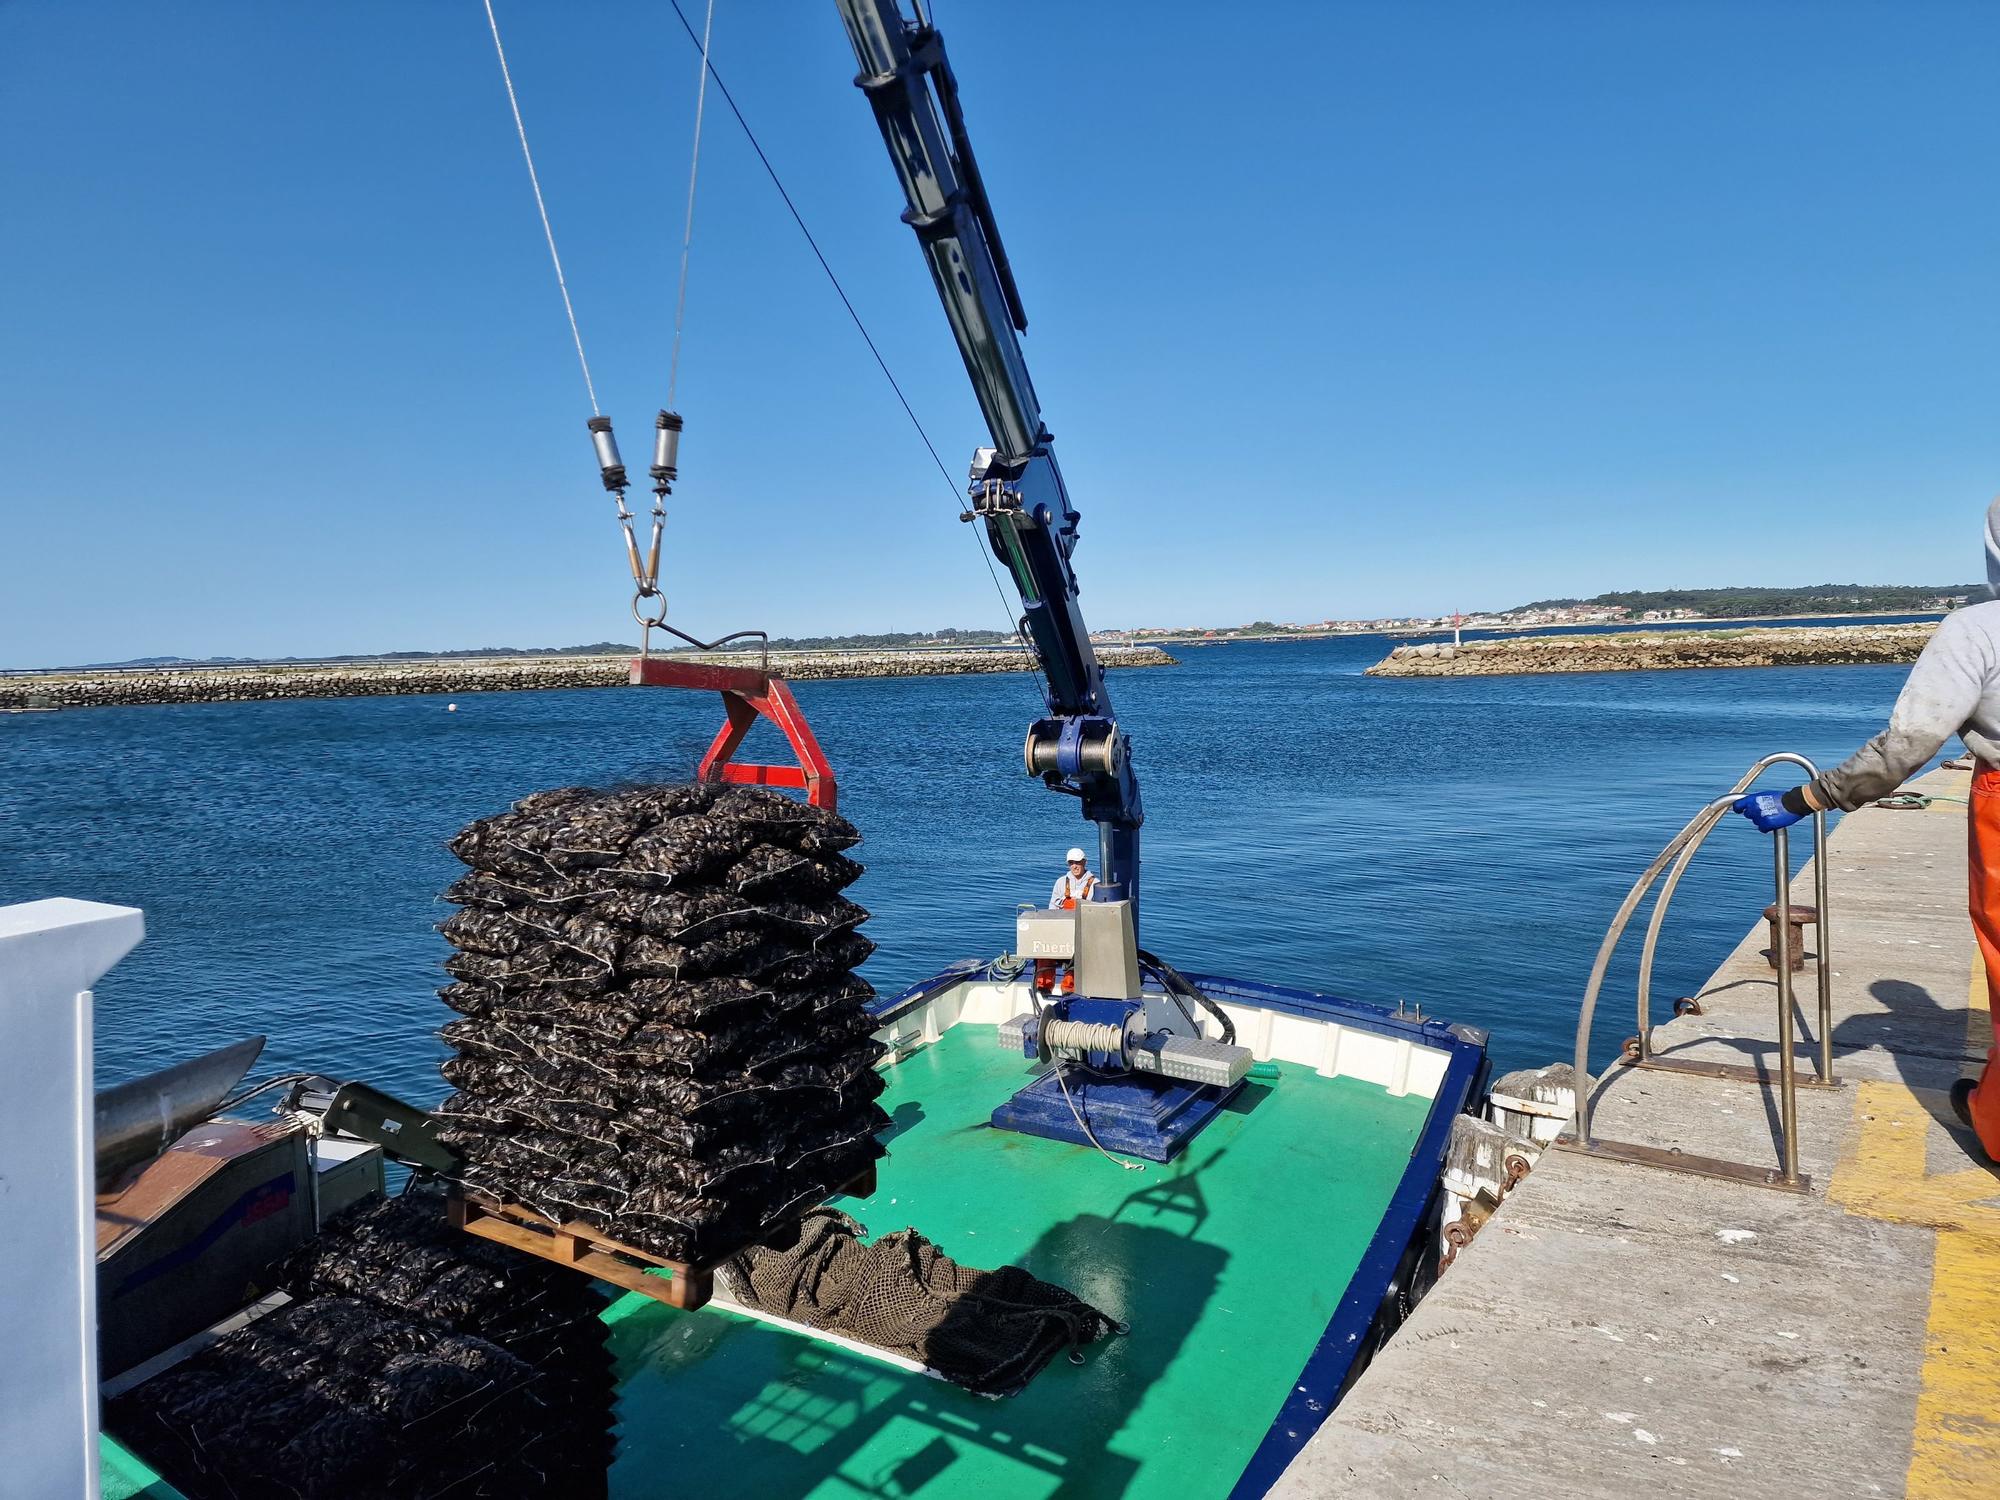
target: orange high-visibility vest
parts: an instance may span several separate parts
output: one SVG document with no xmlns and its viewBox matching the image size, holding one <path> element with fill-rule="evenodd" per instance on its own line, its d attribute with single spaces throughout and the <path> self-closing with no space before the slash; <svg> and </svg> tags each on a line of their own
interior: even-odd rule
<svg viewBox="0 0 2000 1500">
<path fill-rule="evenodd" d="M 1074 909 L 1079 899 L 1088 900 L 1094 889 L 1097 879 L 1096 874 L 1087 872 L 1085 879 L 1081 898 L 1073 894 L 1066 894 L 1062 900 L 1061 909 Z M 1073 879 L 1066 874 L 1061 878 L 1065 883 Z"/>
</svg>

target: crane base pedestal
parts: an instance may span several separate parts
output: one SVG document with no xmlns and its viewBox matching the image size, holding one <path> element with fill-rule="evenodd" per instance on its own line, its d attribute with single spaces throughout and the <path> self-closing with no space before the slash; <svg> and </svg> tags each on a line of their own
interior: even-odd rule
<svg viewBox="0 0 2000 1500">
<path fill-rule="evenodd" d="M 1068 1096 L 1052 1071 L 1022 1089 L 992 1113 L 990 1124 L 999 1129 L 1084 1145 L 1097 1144 L 1107 1151 L 1164 1163 L 1173 1157 L 1242 1090 L 1242 1081 L 1226 1086 L 1192 1084 L 1146 1075 L 1107 1077 L 1073 1073 L 1067 1078 Z"/>
</svg>

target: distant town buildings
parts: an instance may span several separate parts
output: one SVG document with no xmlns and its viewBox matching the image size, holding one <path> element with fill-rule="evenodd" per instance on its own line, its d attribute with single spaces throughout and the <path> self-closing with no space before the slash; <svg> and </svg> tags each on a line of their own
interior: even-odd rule
<svg viewBox="0 0 2000 1500">
<path fill-rule="evenodd" d="M 1987 594 L 1972 588 L 1938 590 L 1907 586 L 1820 586 L 1812 588 L 1679 590 L 1652 594 L 1607 595 L 1596 601 L 1551 602 L 1504 611 L 1278 623 L 1266 619 L 1228 627 L 1154 626 L 1099 633 L 1093 638 L 1106 643 L 1219 642 L 1243 639 L 1286 639 L 1347 634 L 1430 635 L 1464 630 L 1511 631 L 1556 627 L 1636 625 L 1721 619 L 1760 620 L 1817 616 L 1923 614 L 1942 614 Z M 1692 599 L 1697 607 L 1642 607 L 1648 597 Z M 1624 604 L 1603 602 L 1620 596 L 1630 601 Z"/>
<path fill-rule="evenodd" d="M 1646 610 L 1637 614 L 1621 606 L 1582 604 L 1459 615 L 1386 617 L 1283 623 L 1264 621 L 1222 628 L 1155 626 L 1096 632 L 1092 639 L 1109 644 L 1137 643 L 1173 640 L 1224 640 L 1275 636 L 1400 633 L 1449 631 L 1455 628 L 1500 630 L 1557 625 L 1601 625 L 1639 621 L 1654 622 L 1698 618 L 1698 612 L 1692 609 Z"/>
<path fill-rule="evenodd" d="M 1728 589 L 1676 591 L 1663 597 L 1693 597 L 1707 607 L 1642 608 L 1599 602 L 1552 603 L 1497 612 L 1283 622 L 1264 620 L 1222 627 L 1158 625 L 1093 632 L 1092 639 L 1102 644 L 1215 643 L 1246 639 L 1294 639 L 1349 634 L 1426 635 L 1460 630 L 1515 631 L 1535 628 L 1677 622 L 1714 618 L 1762 619 L 1852 613 L 1942 613 L 1987 595 L 1979 589 L 1947 589 L 1931 595 L 1929 587 L 1893 586 L 1876 589 L 1822 586 L 1797 590 Z M 791 649 L 835 647 L 881 649 L 1016 645 L 1016 638 L 1000 631 L 946 629 L 932 633 L 774 640 L 771 646 Z"/>
</svg>

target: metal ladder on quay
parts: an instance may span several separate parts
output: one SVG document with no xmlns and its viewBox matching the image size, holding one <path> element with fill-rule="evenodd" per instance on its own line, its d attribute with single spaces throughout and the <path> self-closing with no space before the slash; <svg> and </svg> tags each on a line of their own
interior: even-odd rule
<svg viewBox="0 0 2000 1500">
<path fill-rule="evenodd" d="M 1798 766 L 1809 778 L 1818 776 L 1818 766 L 1802 755 L 1783 752 L 1762 757 L 1744 773 L 1730 792 L 1711 801 L 1671 839 L 1633 885 L 1616 913 L 1596 954 L 1579 1013 L 1574 1058 L 1575 1109 L 1571 1131 L 1557 1140 L 1557 1147 L 1602 1158 L 1794 1192 L 1808 1192 L 1811 1181 L 1798 1170 L 1797 1088 L 1840 1086 L 1832 1065 L 1831 951 L 1825 812 L 1815 812 L 1812 862 L 1816 905 L 1817 1071 L 1802 1078 L 1796 1063 L 1792 966 L 1795 930 L 1790 918 L 1789 830 L 1781 827 L 1771 834 L 1775 885 L 1772 951 L 1778 1000 L 1777 1071 L 1780 1142 L 1776 1167 L 1699 1156 L 1671 1148 L 1605 1139 L 1591 1133 L 1592 1083 L 1586 1067 L 1595 1008 L 1614 954 L 1639 906 L 1665 873 L 1652 907 L 1640 956 L 1637 984 L 1637 1036 L 1627 1039 L 1615 1066 L 1670 1072 L 1684 1077 L 1770 1084 L 1771 1072 L 1762 1066 L 1708 1063 L 1660 1056 L 1653 1047 L 1650 1021 L 1652 969 L 1666 913 L 1679 881 L 1707 836 L 1764 772 L 1777 765 Z"/>
</svg>

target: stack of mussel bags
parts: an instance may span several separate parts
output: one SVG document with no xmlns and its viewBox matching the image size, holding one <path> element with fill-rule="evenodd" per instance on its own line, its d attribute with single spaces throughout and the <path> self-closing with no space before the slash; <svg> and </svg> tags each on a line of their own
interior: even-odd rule
<svg viewBox="0 0 2000 1500">
<path fill-rule="evenodd" d="M 882 1154 L 874 1134 L 885 1125 L 868 984 L 853 972 L 874 946 L 857 930 L 868 913 L 840 893 L 863 872 L 845 853 L 860 837 L 841 817 L 764 788 L 697 784 L 543 791 L 465 829 L 449 846 L 471 870 L 445 893 L 461 910 L 439 928 L 455 947 L 442 999 L 461 1016 L 440 1032 L 455 1054 L 441 1068 L 456 1091 L 443 1105 L 441 1138 L 462 1156 L 465 1185 L 597 1232 L 662 1259 L 700 1264 L 741 1248 L 852 1182 Z"/>
<path fill-rule="evenodd" d="M 588 1278 L 448 1228 L 442 1185 L 417 1180 L 398 1197 L 357 1206 L 326 1225 L 318 1239 L 257 1282 L 286 1291 L 293 1300 L 104 1404 L 104 1425 L 140 1453 L 189 1500 L 366 1500 L 370 1497 L 449 1497 L 453 1500 L 587 1500 L 605 1495 L 613 1445 L 615 1368 L 606 1344 L 603 1294 Z"/>
</svg>

